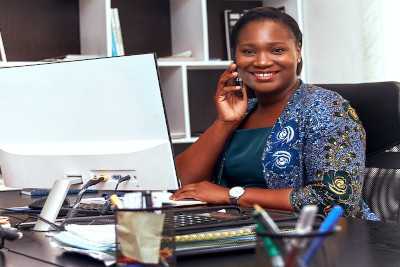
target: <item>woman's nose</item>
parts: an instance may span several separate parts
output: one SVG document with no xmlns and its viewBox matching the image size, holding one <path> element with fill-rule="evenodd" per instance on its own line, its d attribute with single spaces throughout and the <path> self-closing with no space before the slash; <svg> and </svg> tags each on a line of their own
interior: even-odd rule
<svg viewBox="0 0 400 267">
<path fill-rule="evenodd" d="M 256 58 L 255 62 L 254 62 L 256 66 L 263 67 L 269 66 L 273 64 L 273 62 L 271 58 L 268 54 L 269 53 L 258 53 L 256 57 Z"/>
</svg>

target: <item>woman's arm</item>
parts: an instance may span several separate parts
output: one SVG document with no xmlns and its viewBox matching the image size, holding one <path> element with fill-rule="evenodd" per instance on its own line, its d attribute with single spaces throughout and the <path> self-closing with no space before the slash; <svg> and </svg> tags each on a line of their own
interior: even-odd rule
<svg viewBox="0 0 400 267">
<path fill-rule="evenodd" d="M 215 97 L 215 103 L 218 116 L 215 122 L 207 129 L 205 133 L 200 136 L 199 140 L 182 153 L 176 157 L 176 166 L 178 175 L 183 185 L 211 179 L 214 168 L 223 149 L 226 142 L 232 133 L 238 126 L 244 117 L 247 107 L 247 94 L 245 90 L 233 84 L 233 79 L 237 77 L 236 64 L 231 64 L 227 70 L 222 74 L 218 82 Z M 237 93 L 242 89 L 242 94 Z"/>
<path fill-rule="evenodd" d="M 234 124 L 226 123 L 222 121 L 216 120 L 200 137 L 198 140 L 182 153 L 177 156 L 175 160 L 178 175 L 183 185 L 199 182 L 203 180 L 211 180 L 214 168 L 219 156 L 223 150 L 226 141 L 237 126 Z"/>
<path fill-rule="evenodd" d="M 246 188 L 244 193 L 239 200 L 239 205 L 250 207 L 256 204 L 258 204 L 266 208 L 285 210 L 293 210 L 293 209 L 289 200 L 289 196 L 292 190 L 291 188 L 285 189 L 270 189 L 250 188 Z M 202 182 L 185 185 L 173 195 L 173 199 L 178 200 L 192 198 L 212 204 L 229 204 L 229 188 L 224 187 L 207 181 L 202 181 Z"/>
</svg>

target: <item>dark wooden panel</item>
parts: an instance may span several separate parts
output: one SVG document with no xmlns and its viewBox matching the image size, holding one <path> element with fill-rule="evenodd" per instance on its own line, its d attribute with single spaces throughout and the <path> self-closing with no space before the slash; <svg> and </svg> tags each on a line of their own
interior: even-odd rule
<svg viewBox="0 0 400 267">
<path fill-rule="evenodd" d="M 170 6 L 168 0 L 112 0 L 112 7 L 118 8 L 123 39 L 126 55 L 132 54 L 156 52 L 158 56 L 170 56 L 172 51 L 171 46 Z"/>
<path fill-rule="evenodd" d="M 211 59 L 227 59 L 226 46 L 225 36 L 224 19 L 224 10 L 229 9 L 238 12 L 238 11 L 247 10 L 255 7 L 262 6 L 262 1 L 255 1 L 221 0 L 208 0 L 207 3 L 208 27 L 209 41 L 209 55 Z"/>
<path fill-rule="evenodd" d="M 37 60 L 65 55 L 66 54 L 80 54 L 79 19 L 79 0 L 0 0 L 0 27 L 8 60 L 12 61 L 23 60 Z"/>
<path fill-rule="evenodd" d="M 188 87 L 190 116 L 191 128 L 192 135 L 195 136 L 199 135 L 204 132 L 204 130 L 208 128 L 215 119 L 216 117 L 216 111 L 214 103 L 214 98 L 216 87 L 217 82 L 220 76 L 224 70 L 188 70 Z"/>
</svg>

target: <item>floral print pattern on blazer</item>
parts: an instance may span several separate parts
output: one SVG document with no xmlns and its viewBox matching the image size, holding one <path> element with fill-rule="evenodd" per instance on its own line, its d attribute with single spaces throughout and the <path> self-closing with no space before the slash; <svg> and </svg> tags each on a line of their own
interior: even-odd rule
<svg viewBox="0 0 400 267">
<path fill-rule="evenodd" d="M 349 103 L 337 93 L 312 85 L 301 83 L 299 87 L 295 92 L 275 124 L 270 135 L 266 136 L 264 151 L 261 159 L 266 187 L 271 189 L 294 188 L 289 197 L 294 211 L 298 211 L 305 205 L 313 204 L 318 206 L 320 214 L 326 215 L 333 205 L 341 205 L 345 212 L 345 216 L 374 220 L 378 220 L 377 216 L 371 211 L 361 197 L 365 163 L 365 131 L 356 113 Z M 217 184 L 225 184 L 223 174 L 224 154 L 219 165 L 216 180 Z M 250 99 L 248 109 L 248 113 L 257 106 L 257 99 Z"/>
</svg>

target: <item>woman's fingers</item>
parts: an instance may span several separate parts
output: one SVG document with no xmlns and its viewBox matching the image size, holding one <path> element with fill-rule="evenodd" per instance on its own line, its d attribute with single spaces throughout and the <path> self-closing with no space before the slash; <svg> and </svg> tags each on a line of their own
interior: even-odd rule
<svg viewBox="0 0 400 267">
<path fill-rule="evenodd" d="M 238 74 L 236 70 L 237 67 L 236 64 L 233 63 L 222 73 L 218 82 L 218 87 L 224 86 L 226 85 L 228 81 L 232 80 L 238 76 Z"/>
<path fill-rule="evenodd" d="M 225 86 L 223 89 L 224 92 L 227 93 L 240 91 L 242 89 L 241 86 Z"/>
<path fill-rule="evenodd" d="M 171 197 L 173 199 L 182 199 L 181 195 L 186 195 L 190 193 L 194 193 L 196 188 L 196 184 L 189 184 L 184 186 L 175 192 Z"/>
<path fill-rule="evenodd" d="M 221 76 L 219 81 L 218 84 L 217 88 L 220 89 L 221 89 L 228 85 L 232 85 L 234 80 L 238 75 L 238 73 L 236 72 L 229 72 L 225 71 Z"/>
<path fill-rule="evenodd" d="M 198 200 L 194 191 L 185 191 L 187 192 L 182 192 L 182 193 L 176 196 L 174 194 L 173 199 L 176 200 L 190 199 L 194 199 Z"/>
</svg>

